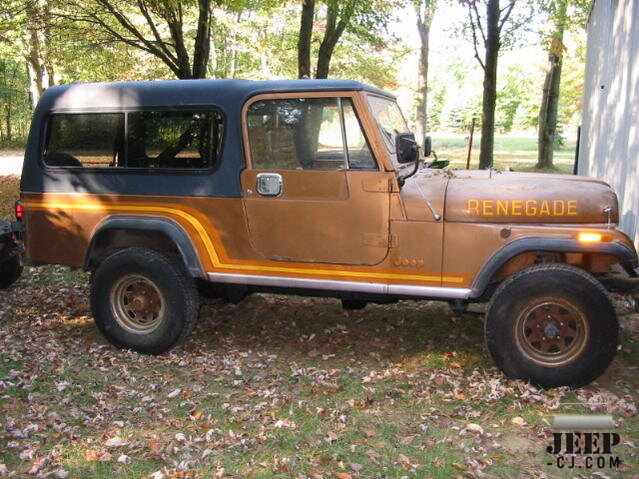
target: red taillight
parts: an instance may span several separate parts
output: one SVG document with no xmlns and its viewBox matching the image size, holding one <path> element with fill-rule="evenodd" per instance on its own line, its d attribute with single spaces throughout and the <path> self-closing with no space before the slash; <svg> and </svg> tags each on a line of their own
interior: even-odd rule
<svg viewBox="0 0 639 479">
<path fill-rule="evenodd" d="M 16 201 L 14 208 L 15 208 L 15 216 L 17 220 L 22 220 L 24 215 L 24 212 L 22 204 L 21 205 L 20 201 Z"/>
</svg>

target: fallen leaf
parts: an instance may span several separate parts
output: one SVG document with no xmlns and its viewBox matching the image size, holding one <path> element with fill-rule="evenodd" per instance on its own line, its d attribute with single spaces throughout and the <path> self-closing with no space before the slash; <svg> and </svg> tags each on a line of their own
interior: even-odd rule
<svg viewBox="0 0 639 479">
<path fill-rule="evenodd" d="M 518 416 L 511 419 L 511 421 L 512 423 L 521 427 L 525 426 L 527 424 L 524 418 Z"/>
<path fill-rule="evenodd" d="M 178 388 L 170 392 L 167 396 L 170 399 L 174 398 L 178 395 L 180 394 L 181 390 L 182 389 Z"/>
<path fill-rule="evenodd" d="M 469 469 L 460 464 L 456 463 L 452 463 L 451 465 L 456 469 L 463 472 L 467 472 L 468 470 Z"/>
<path fill-rule="evenodd" d="M 483 434 L 484 432 L 483 428 L 477 424 L 473 423 L 471 423 L 467 425 L 465 429 L 470 430 L 468 431 L 476 432 L 479 434 Z"/>
<path fill-rule="evenodd" d="M 105 444 L 108 447 L 119 447 L 124 445 L 127 444 L 120 436 L 114 436 L 106 441 Z"/>
<path fill-rule="evenodd" d="M 411 436 L 407 436 L 401 439 L 400 442 L 403 445 L 407 445 L 411 444 L 415 437 L 414 435 L 409 435 Z"/>
<path fill-rule="evenodd" d="M 90 449 L 85 451 L 85 459 L 88 461 L 97 461 L 100 459 L 100 455 L 94 450 Z"/>
<path fill-rule="evenodd" d="M 332 432 L 328 432 L 324 438 L 324 441 L 330 444 L 337 441 L 339 438 L 340 437 L 336 434 Z"/>
</svg>

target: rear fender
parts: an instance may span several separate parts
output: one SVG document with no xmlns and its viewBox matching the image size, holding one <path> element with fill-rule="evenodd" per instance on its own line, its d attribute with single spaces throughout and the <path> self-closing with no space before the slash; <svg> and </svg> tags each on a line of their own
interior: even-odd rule
<svg viewBox="0 0 639 479">
<path fill-rule="evenodd" d="M 142 216 L 116 215 L 106 219 L 96 228 L 86 252 L 84 264 L 85 269 L 91 269 L 96 253 L 96 249 L 101 248 L 100 239 L 106 233 L 116 231 L 147 232 L 148 233 L 157 232 L 170 240 L 180 255 L 191 277 L 206 278 L 196 250 L 185 230 L 177 223 L 169 218 L 146 215 Z M 139 246 L 139 244 L 131 244 L 131 246 Z"/>
</svg>

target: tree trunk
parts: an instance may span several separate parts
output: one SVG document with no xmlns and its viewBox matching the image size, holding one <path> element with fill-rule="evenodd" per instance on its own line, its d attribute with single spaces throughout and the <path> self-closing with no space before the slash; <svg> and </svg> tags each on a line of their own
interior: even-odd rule
<svg viewBox="0 0 639 479">
<path fill-rule="evenodd" d="M 427 111 L 428 79 L 429 59 L 429 37 L 435 6 L 435 0 L 422 0 L 419 5 L 415 5 L 417 20 L 416 24 L 420 38 L 420 50 L 418 84 L 417 115 L 417 138 L 421 139 L 427 132 L 427 120 L 428 118 Z"/>
<path fill-rule="evenodd" d="M 332 56 L 336 45 L 343 33 L 350 18 L 346 17 L 337 22 L 339 11 L 336 3 L 330 3 L 327 7 L 327 16 L 325 34 L 319 49 L 317 62 L 316 75 L 316 79 L 324 79 L 328 78 Z"/>
<path fill-rule="evenodd" d="M 194 48 L 192 74 L 192 78 L 206 78 L 207 67 L 210 55 L 211 21 L 212 14 L 211 9 L 211 0 L 199 0 L 198 5 L 199 14 Z M 188 62 L 188 53 L 187 56 L 187 64 Z M 182 29 L 182 24 L 179 28 Z"/>
<path fill-rule="evenodd" d="M 42 11 L 44 22 L 44 27 L 43 31 L 44 37 L 44 52 L 43 61 L 47 76 L 47 86 L 50 87 L 56 85 L 54 65 L 51 60 L 53 47 L 51 42 L 52 38 L 51 25 L 52 24 L 50 8 L 50 2 L 46 1 L 44 2 Z"/>
<path fill-rule="evenodd" d="M 562 65 L 564 28 L 567 5 L 567 0 L 560 0 L 557 11 L 555 21 L 556 29 L 549 50 L 549 68 L 545 77 L 542 100 L 539 116 L 538 137 L 538 159 L 536 168 L 543 169 L 553 169 L 553 157 L 557 125 Z"/>
<path fill-rule="evenodd" d="M 486 34 L 484 68 L 483 94 L 482 105 L 482 123 L 479 164 L 479 169 L 486 169 L 491 167 L 493 163 L 495 122 L 495 112 L 497 92 L 497 67 L 500 44 L 500 34 L 499 29 L 500 11 L 499 0 L 489 0 L 487 4 L 486 27 Z"/>
<path fill-rule="evenodd" d="M 6 119 L 6 139 L 9 144 L 12 140 L 12 122 L 11 99 L 11 95 L 7 96 L 5 109 Z"/>
<path fill-rule="evenodd" d="M 429 38 L 430 25 L 425 25 L 422 23 L 418 23 L 421 42 L 419 65 L 418 86 L 417 122 L 417 128 L 418 138 L 422 138 L 427 131 L 427 104 L 428 82 Z"/>
<path fill-rule="evenodd" d="M 232 38 L 231 53 L 231 57 L 229 73 L 229 78 L 235 78 L 237 71 L 238 50 L 237 45 L 237 31 L 234 31 Z M 236 14 L 235 21 L 239 24 L 241 20 L 242 10 Z"/>
<path fill-rule="evenodd" d="M 311 42 L 312 38 L 314 14 L 315 4 L 315 0 L 303 0 L 300 27 L 300 31 L 298 41 L 298 78 L 311 78 Z"/>
</svg>

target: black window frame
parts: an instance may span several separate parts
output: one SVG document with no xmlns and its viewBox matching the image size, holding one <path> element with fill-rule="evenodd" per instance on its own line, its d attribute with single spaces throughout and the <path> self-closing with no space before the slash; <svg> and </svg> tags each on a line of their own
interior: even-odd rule
<svg viewBox="0 0 639 479">
<path fill-rule="evenodd" d="M 347 161 L 347 171 L 381 171 L 379 162 L 374 152 L 358 113 L 355 103 L 351 97 L 339 97 L 340 114 L 343 133 L 344 144 Z M 346 130 L 346 126 L 343 101 L 347 100 L 350 104 L 361 131 L 363 137 L 365 141 L 372 158 L 375 168 L 350 168 L 350 155 L 348 143 L 348 138 Z"/>
<path fill-rule="evenodd" d="M 121 108 L 113 109 L 109 108 L 97 109 L 68 109 L 52 110 L 47 113 L 43 120 L 41 143 L 39 150 L 39 164 L 48 170 L 58 171 L 71 171 L 75 172 L 84 171 L 88 173 L 127 173 L 134 174 L 147 173 L 152 174 L 175 173 L 181 174 L 196 173 L 212 173 L 220 167 L 224 152 L 228 133 L 228 124 L 227 117 L 223 109 L 214 105 L 190 105 L 182 107 L 155 107 Z M 216 112 L 221 119 L 222 129 L 217 155 L 217 161 L 213 162 L 206 168 L 184 168 L 144 167 L 117 166 L 113 167 L 91 166 L 59 166 L 46 164 L 45 155 L 48 146 L 52 117 L 56 115 L 108 114 L 123 114 L 121 138 L 125 158 L 128 162 L 128 114 L 137 112 Z"/>
</svg>

